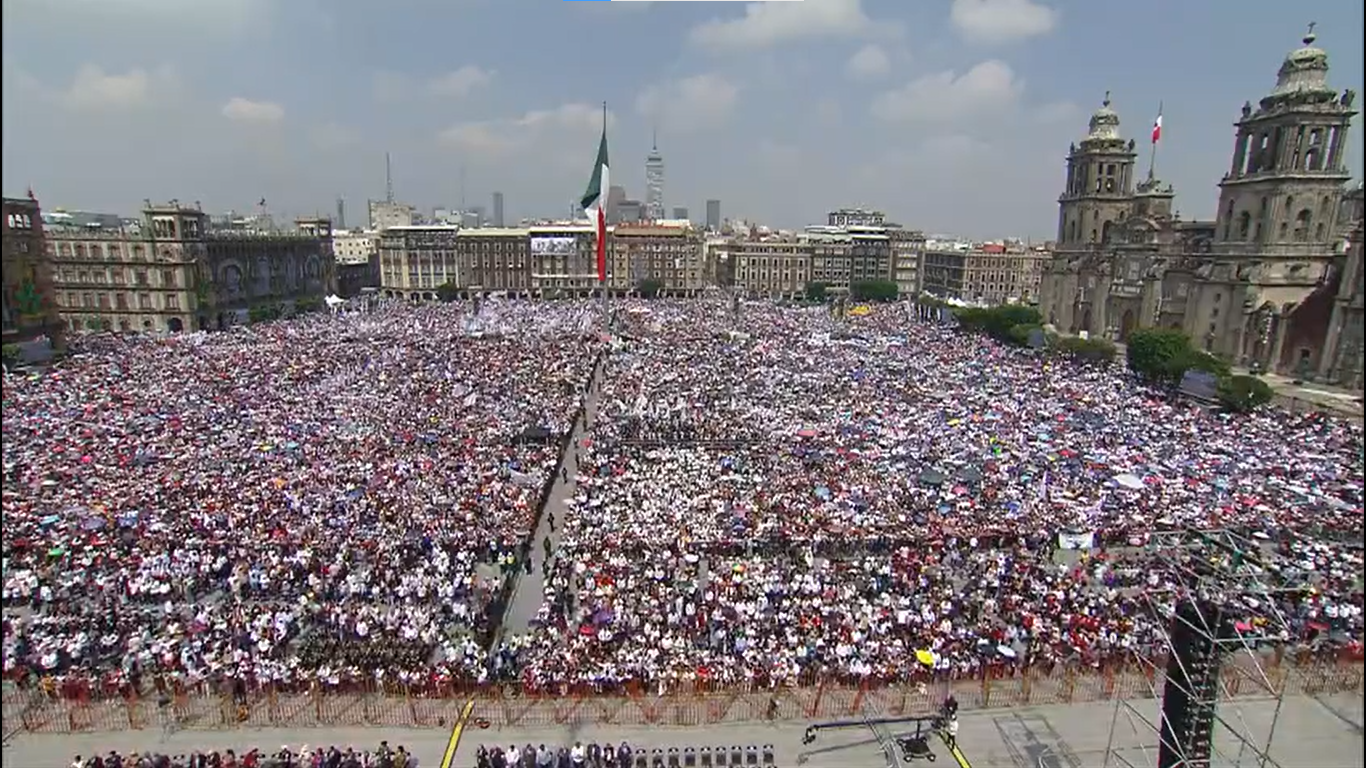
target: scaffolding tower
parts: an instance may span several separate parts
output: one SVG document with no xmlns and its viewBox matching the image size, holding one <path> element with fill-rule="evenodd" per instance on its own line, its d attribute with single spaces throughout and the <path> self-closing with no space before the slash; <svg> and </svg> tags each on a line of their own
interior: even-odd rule
<svg viewBox="0 0 1366 768">
<path fill-rule="evenodd" d="M 1151 562 L 1159 562 L 1179 576 L 1174 587 L 1141 590 L 1141 598 L 1154 616 L 1171 616 L 1163 640 L 1167 660 L 1164 668 L 1146 652 L 1134 650 L 1131 660 L 1143 670 L 1147 689 L 1136 696 L 1117 696 L 1106 749 L 1105 768 L 1151 768 L 1162 765 L 1222 768 L 1285 768 L 1270 755 L 1287 688 L 1290 665 L 1267 666 L 1266 650 L 1280 648 L 1291 632 L 1280 606 L 1280 596 L 1304 590 L 1304 583 L 1290 583 L 1261 542 L 1230 530 L 1181 529 L 1153 533 L 1146 545 Z M 1168 721 L 1167 706 L 1154 722 L 1153 702 L 1164 702 L 1165 696 L 1184 697 L 1190 720 L 1184 729 Z M 1273 704 L 1269 723 L 1253 728 L 1243 714 L 1246 706 Z M 1256 613 L 1255 621 L 1237 622 L 1237 617 Z M 1184 643 L 1204 649 L 1194 654 L 1180 646 Z M 1123 719 L 1132 733 L 1124 735 Z"/>
</svg>

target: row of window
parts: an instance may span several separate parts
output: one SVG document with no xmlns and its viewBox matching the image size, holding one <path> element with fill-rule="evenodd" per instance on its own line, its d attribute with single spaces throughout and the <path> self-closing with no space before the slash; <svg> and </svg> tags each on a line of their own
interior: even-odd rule
<svg viewBox="0 0 1366 768">
<path fill-rule="evenodd" d="M 32 228 L 32 222 L 31 215 L 26 213 L 12 213 L 7 216 L 7 224 L 10 229 L 23 229 L 27 230 Z"/>
<path fill-rule="evenodd" d="M 124 267 L 111 267 L 103 269 L 81 269 L 73 267 L 63 267 L 60 273 L 60 281 L 70 284 L 121 285 L 129 284 L 128 277 L 130 271 Z M 176 269 L 164 269 L 156 271 L 144 269 L 135 269 L 131 271 L 132 277 L 131 284 L 138 286 L 169 288 L 180 288 Z M 159 275 L 159 279 L 153 286 L 153 277 Z"/>
<path fill-rule="evenodd" d="M 110 293 L 102 292 L 59 292 L 55 294 L 58 306 L 64 308 L 75 308 L 129 311 L 134 308 L 143 311 L 172 310 L 178 312 L 181 308 L 180 294 L 168 293 L 155 295 L 148 293 L 133 294 L 121 292 Z M 161 296 L 160 301 L 155 296 Z"/>
</svg>

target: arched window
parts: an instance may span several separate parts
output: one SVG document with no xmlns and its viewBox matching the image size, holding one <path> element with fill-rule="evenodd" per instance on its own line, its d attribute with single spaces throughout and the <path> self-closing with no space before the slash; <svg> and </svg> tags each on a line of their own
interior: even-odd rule
<svg viewBox="0 0 1366 768">
<path fill-rule="evenodd" d="M 1068 242 L 1075 242 L 1077 238 L 1077 224 L 1076 220 L 1070 220 L 1068 227 L 1068 234 L 1067 238 Z"/>
<path fill-rule="evenodd" d="M 1233 219 L 1234 207 L 1234 201 L 1230 200 L 1227 205 L 1224 215 L 1224 226 L 1223 239 L 1227 241 L 1231 238 L 1231 231 Z"/>
<path fill-rule="evenodd" d="M 1308 208 L 1301 210 L 1296 216 L 1293 237 L 1296 242 L 1303 242 L 1307 240 L 1310 230 L 1312 215 Z"/>
<path fill-rule="evenodd" d="M 1107 243 L 1111 241 L 1113 222 L 1107 220 L 1102 224 L 1101 237 L 1101 241 Z"/>
<path fill-rule="evenodd" d="M 1325 225 L 1323 222 L 1319 222 L 1316 226 L 1315 231 L 1315 242 L 1323 242 L 1325 238 Z"/>
<path fill-rule="evenodd" d="M 1250 212 L 1244 211 L 1239 215 L 1238 232 L 1238 239 L 1246 241 L 1250 235 L 1252 218 Z"/>
</svg>

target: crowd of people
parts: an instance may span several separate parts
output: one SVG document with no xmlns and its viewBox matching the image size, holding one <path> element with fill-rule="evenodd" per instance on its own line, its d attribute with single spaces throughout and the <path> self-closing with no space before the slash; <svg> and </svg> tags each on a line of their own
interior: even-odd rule
<svg viewBox="0 0 1366 768">
<path fill-rule="evenodd" d="M 287 745 L 274 752 L 253 748 L 244 751 L 207 749 L 177 754 L 168 754 L 155 751 L 135 752 L 124 754 L 112 750 L 106 754 L 87 756 L 75 755 L 70 768 L 419 768 L 418 758 L 401 745 L 391 748 L 385 740 L 375 749 L 364 749 L 351 746 L 311 747 L 307 744 L 293 750 Z"/>
<path fill-rule="evenodd" d="M 1290 589 L 1261 597 L 1227 594 L 1239 631 L 1291 643 L 1361 643 L 1362 429 L 1351 422 L 1266 409 L 1245 416 L 1209 412 L 1147 387 L 1122 369 L 1047 358 L 918 318 L 914 305 L 881 305 L 865 316 L 837 318 L 822 309 L 705 300 L 627 302 L 608 342 L 595 302 L 450 304 L 309 317 L 220 333 L 153 339 L 98 338 L 48 372 L 7 377 L 4 396 L 4 670 L 9 679 L 89 677 L 116 688 L 151 672 L 191 682 L 245 678 L 282 684 L 515 680 L 537 689 L 630 683 L 792 683 L 817 677 L 903 679 L 931 670 L 964 675 L 991 664 L 1098 663 L 1161 645 L 1166 616 L 1195 566 L 1221 555 L 1213 545 L 1157 555 L 1146 545 L 1164 529 L 1235 529 L 1257 545 L 1253 558 Z M 485 651 L 507 565 L 536 529 L 538 511 L 598 358 L 605 354 L 589 437 L 580 444 L 574 495 L 559 517 L 544 603 L 532 631 Z"/>
<path fill-rule="evenodd" d="M 816 678 L 904 680 L 932 669 L 961 676 L 991 664 L 1097 664 L 1137 652 L 1161 650 L 1172 603 L 1191 586 L 1190 568 L 1221 550 L 1154 555 L 1146 546 L 1155 532 L 1190 528 L 1239 530 L 1295 589 L 1262 602 L 1236 594 L 1233 621 L 1249 636 L 1276 635 L 1278 640 L 1358 643 L 1361 637 L 1362 434 L 1359 424 L 1268 409 L 1246 416 L 1211 413 L 1144 386 L 1122 369 L 1048 359 L 940 324 L 916 322 L 912 306 L 883 306 L 866 316 L 835 320 L 825 312 L 748 304 L 736 316 L 697 304 L 659 305 L 637 312 L 630 343 L 608 360 L 596 416 L 537 630 L 506 648 L 498 665 L 538 689 L 622 684 L 793 683 Z"/>
<path fill-rule="evenodd" d="M 220 333 L 161 338 L 98 336 L 76 341 L 76 354 L 48 371 L 6 376 L 4 391 L 4 672 L 16 681 L 92 679 L 115 689 L 156 674 L 188 686 L 218 680 L 297 684 L 372 681 L 478 680 L 484 673 L 487 634 L 502 616 L 496 602 L 505 578 L 495 564 L 514 556 L 536 521 L 545 479 L 553 473 L 602 342 L 591 305 L 541 306 L 507 303 L 483 307 L 476 318 L 462 306 L 392 307 L 364 313 L 314 316 Z"/>
</svg>

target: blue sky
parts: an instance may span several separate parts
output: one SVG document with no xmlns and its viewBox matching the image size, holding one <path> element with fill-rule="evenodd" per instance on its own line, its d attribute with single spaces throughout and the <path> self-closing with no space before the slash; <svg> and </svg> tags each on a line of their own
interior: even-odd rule
<svg viewBox="0 0 1366 768">
<path fill-rule="evenodd" d="M 45 206 L 132 212 L 144 198 L 198 200 L 209 210 L 250 210 L 262 196 L 277 215 L 333 211 L 337 195 L 346 197 L 349 224 L 362 218 L 365 199 L 384 194 L 384 151 L 392 152 L 396 196 L 424 208 L 459 205 L 463 166 L 467 201 L 486 205 L 493 190 L 505 192 L 508 217 L 564 215 L 591 173 L 602 100 L 610 104 L 613 178 L 635 196 L 643 194 L 643 162 L 655 127 L 668 165 L 664 203 L 701 214 L 705 198 L 721 198 L 724 215 L 795 227 L 841 205 L 877 206 L 905 225 L 974 236 L 1053 236 L 1067 144 L 1084 136 L 1086 119 L 1109 89 L 1127 133 L 1144 147 L 1160 101 L 1166 129 L 1157 164 L 1159 175 L 1176 185 L 1183 216 L 1210 216 L 1229 156 L 1239 106 L 1268 92 L 1280 63 L 1313 21 L 1331 61 L 1333 86 L 1362 90 L 1363 4 L 1338 0 L 1131 3 L 1066 0 L 815 0 L 765 3 L 607 3 L 531 0 L 4 0 L 3 16 L 3 188 L 11 196 L 32 185 Z M 1350 163 L 1358 177 L 1363 163 L 1357 134 Z"/>
</svg>

